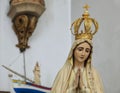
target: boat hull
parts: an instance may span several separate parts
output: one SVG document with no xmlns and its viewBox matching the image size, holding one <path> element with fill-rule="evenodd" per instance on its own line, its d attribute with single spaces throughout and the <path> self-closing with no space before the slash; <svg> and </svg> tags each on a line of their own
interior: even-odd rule
<svg viewBox="0 0 120 93">
<path fill-rule="evenodd" d="M 46 87 L 44 86 L 38 85 L 28 82 L 24 82 L 17 80 L 13 80 L 13 88 L 15 92 L 16 93 L 50 93 L 51 88 Z"/>
<path fill-rule="evenodd" d="M 14 88 L 14 91 L 17 93 L 48 93 L 46 92 L 45 92 L 38 90 L 25 88 Z"/>
</svg>

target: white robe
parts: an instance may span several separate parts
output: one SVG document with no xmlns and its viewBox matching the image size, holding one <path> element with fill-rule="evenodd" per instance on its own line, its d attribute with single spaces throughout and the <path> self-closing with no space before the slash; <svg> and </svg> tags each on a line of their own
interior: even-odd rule
<svg viewBox="0 0 120 93">
<path fill-rule="evenodd" d="M 92 43 L 88 40 L 78 40 L 80 41 L 75 41 L 72 46 L 71 50 L 65 64 L 62 68 L 58 73 L 54 81 L 52 88 L 51 93 L 104 93 L 103 90 L 103 86 L 97 71 L 95 71 L 97 70 L 93 68 L 91 64 L 91 56 L 89 57 L 86 67 L 84 67 L 84 71 L 83 71 L 81 76 L 80 76 L 83 83 L 83 86 L 82 84 L 81 89 L 75 90 L 74 91 L 72 84 L 73 86 L 73 82 L 75 79 L 75 75 L 73 67 L 73 56 L 72 58 L 74 48 L 79 44 L 82 42 L 86 41 L 90 43 L 92 46 Z"/>
</svg>

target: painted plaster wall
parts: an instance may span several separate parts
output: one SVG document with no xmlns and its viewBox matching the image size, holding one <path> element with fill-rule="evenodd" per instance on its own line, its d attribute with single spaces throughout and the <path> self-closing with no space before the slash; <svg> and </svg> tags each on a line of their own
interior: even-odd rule
<svg viewBox="0 0 120 93">
<path fill-rule="evenodd" d="M 69 51 L 71 43 L 71 34 L 69 30 L 70 28 L 70 1 L 68 0 L 47 0 L 45 1 L 46 5 L 46 9 L 42 16 L 40 17 L 36 27 L 35 31 L 29 41 L 29 46 L 30 44 L 31 48 L 26 50 L 25 55 L 26 62 L 27 76 L 28 77 L 32 79 L 33 79 L 33 69 L 36 62 L 38 61 L 40 65 L 41 73 L 41 81 L 42 85 L 46 86 L 51 87 L 54 79 L 56 75 L 59 70 L 63 65 L 67 57 L 67 55 Z M 7 16 L 7 14 L 9 10 L 9 0 L 0 0 L 1 1 L 0 6 L 0 49 L 0 65 L 4 65 L 3 64 L 20 73 L 23 74 L 23 54 L 20 53 L 18 48 L 15 47 L 15 44 L 17 44 L 17 39 L 15 33 L 13 32 L 11 19 Z M 10 80 L 8 77 L 8 75 L 10 72 L 0 66 L 0 90 L 5 91 L 10 90 Z M 22 79 L 15 75 L 14 76 L 15 78 L 20 79 Z"/>
</svg>

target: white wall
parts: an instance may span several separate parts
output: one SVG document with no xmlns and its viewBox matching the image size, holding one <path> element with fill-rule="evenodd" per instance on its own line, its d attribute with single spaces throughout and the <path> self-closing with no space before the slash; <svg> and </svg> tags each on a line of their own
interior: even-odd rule
<svg viewBox="0 0 120 93">
<path fill-rule="evenodd" d="M 83 5 L 87 4 L 85 3 L 89 4 L 90 8 L 89 11 L 90 15 L 98 21 L 99 25 L 99 29 L 98 33 L 94 36 L 93 43 L 93 63 L 94 65 L 98 70 L 99 71 L 104 83 L 104 85 L 105 93 L 120 93 L 120 80 L 119 82 L 120 76 L 119 72 L 120 70 L 120 59 L 119 61 L 120 55 L 120 0 L 96 0 L 98 1 L 92 0 L 72 0 L 71 5 L 72 9 L 71 11 L 72 15 L 71 16 L 72 21 L 73 21 L 82 15 L 83 11 Z"/>
<path fill-rule="evenodd" d="M 42 16 L 40 17 L 36 28 L 35 31 L 29 41 L 29 46 L 30 44 L 31 48 L 26 50 L 26 54 L 27 76 L 28 77 L 32 79 L 33 79 L 33 69 L 36 62 L 37 61 L 39 62 L 41 69 L 41 80 L 42 85 L 46 86 L 51 87 L 54 79 L 58 71 L 63 65 L 67 57 L 67 55 L 69 51 L 71 43 L 71 34 L 69 30 L 70 26 L 70 0 L 47 0 L 45 1 L 46 5 L 46 10 Z M 17 44 L 17 39 L 15 33 L 13 32 L 11 19 L 7 16 L 7 14 L 9 10 L 9 0 L 0 0 L 1 1 L 0 6 L 0 51 L 0 65 L 2 65 L 3 64 L 22 74 L 23 74 L 23 69 L 22 71 L 23 66 L 22 61 L 23 63 L 23 56 L 24 55 L 20 54 L 19 49 L 15 47 L 15 44 Z M 11 73 L 7 71 L 2 67 L 0 66 L 0 90 L 5 91 L 10 90 L 10 81 L 8 77 L 8 73 Z M 15 76 L 13 77 L 17 78 L 19 77 Z"/>
</svg>

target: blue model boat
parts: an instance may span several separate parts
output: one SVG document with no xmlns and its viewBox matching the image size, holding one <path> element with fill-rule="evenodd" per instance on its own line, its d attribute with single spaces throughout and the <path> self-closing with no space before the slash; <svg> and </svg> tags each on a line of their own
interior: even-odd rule
<svg viewBox="0 0 120 93">
<path fill-rule="evenodd" d="M 19 76 L 26 79 L 26 80 L 31 81 L 29 82 L 25 81 L 12 79 L 13 91 L 14 89 L 15 93 L 50 93 L 51 88 L 40 85 L 39 85 L 32 83 L 31 82 L 33 82 L 33 81 L 26 77 L 25 77 L 22 75 L 18 73 L 7 67 L 3 65 L 2 65 L 4 68 Z"/>
</svg>

